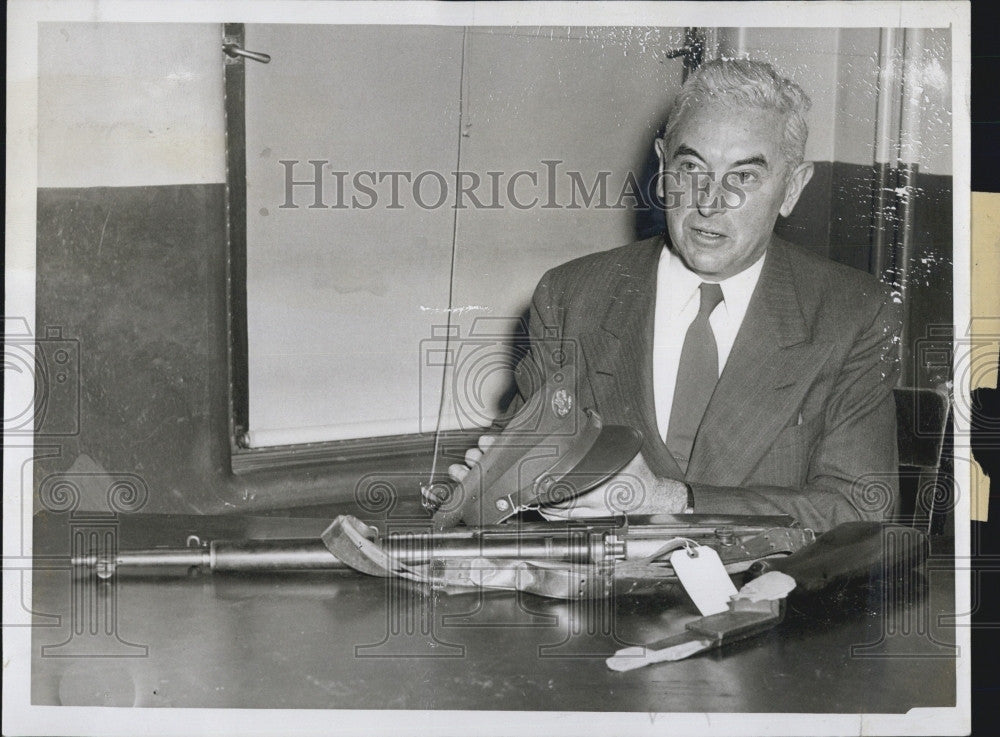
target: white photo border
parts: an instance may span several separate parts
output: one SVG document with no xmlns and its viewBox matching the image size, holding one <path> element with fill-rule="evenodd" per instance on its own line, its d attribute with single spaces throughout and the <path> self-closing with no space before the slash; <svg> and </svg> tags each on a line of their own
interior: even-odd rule
<svg viewBox="0 0 1000 737">
<path fill-rule="evenodd" d="M 954 232 L 955 356 L 970 324 L 970 168 L 970 5 L 965 2 L 756 2 L 740 3 L 688 2 L 514 2 L 492 3 L 263 1 L 259 2 L 187 1 L 154 3 L 117 0 L 54 2 L 15 0 L 8 5 L 6 260 L 6 316 L 24 315 L 34 335 L 37 154 L 37 75 L 38 23 L 52 21 L 310 23 L 378 23 L 438 25 L 603 25 L 718 26 L 723 18 L 727 27 L 952 27 Z M 966 734 L 970 729 L 970 564 L 956 565 L 955 605 L 958 616 L 957 705 L 951 708 L 915 709 L 904 715 L 814 714 L 741 714 L 390 711 L 337 711 L 335 723 L 324 710 L 163 709 L 155 710 L 38 706 L 30 705 L 31 617 L 20 605 L 31 597 L 31 574 L 15 571 L 17 561 L 31 560 L 31 506 L 21 490 L 31 487 L 32 441 L 7 438 L 4 443 L 4 511 L 3 733 L 53 735 L 210 734 L 214 735 L 372 733 L 390 726 L 395 734 L 575 734 L 585 730 L 596 733 L 725 735 L 729 734 Z M 956 561 L 970 562 L 969 525 L 956 524 Z M 958 488 L 970 488 L 969 466 L 960 463 L 955 470 Z M 969 520 L 969 495 L 960 494 L 955 520 Z M 7 407 L 26 404 L 5 381 Z M 955 433 L 968 433 L 967 421 L 957 412 Z M 970 387 L 957 384 L 954 392 L 967 395 Z"/>
</svg>

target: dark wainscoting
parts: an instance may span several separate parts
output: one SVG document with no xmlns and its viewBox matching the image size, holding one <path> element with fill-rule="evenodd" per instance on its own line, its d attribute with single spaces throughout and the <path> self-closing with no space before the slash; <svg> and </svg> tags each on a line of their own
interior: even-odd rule
<svg viewBox="0 0 1000 737">
<path fill-rule="evenodd" d="M 225 186 L 219 184 L 121 188 L 45 189 L 38 191 L 37 324 L 39 334 L 52 327 L 79 346 L 79 432 L 72 435 L 45 435 L 45 421 L 36 440 L 35 491 L 44 506 L 62 505 L 50 497 L 59 482 L 68 482 L 80 497 L 78 509 L 107 511 L 107 496 L 117 479 L 146 486 L 149 494 L 143 512 L 242 512 L 282 505 L 307 505 L 354 499 L 356 486 L 373 465 L 340 464 L 234 476 L 230 470 L 228 435 L 225 266 Z M 429 470 L 430 458 L 413 458 L 378 464 L 380 470 L 401 494 L 416 495 Z M 66 406 L 48 410 L 66 414 Z"/>
<path fill-rule="evenodd" d="M 928 366 L 927 356 L 920 348 L 922 342 L 950 340 L 954 329 L 965 335 L 968 325 L 954 326 L 952 273 L 953 269 L 953 200 L 952 177 L 918 173 L 913 242 L 908 297 L 911 355 L 911 374 L 913 384 L 922 387 L 934 387 L 947 379 L 950 373 L 944 366 Z"/>
<path fill-rule="evenodd" d="M 815 162 L 813 177 L 803 191 L 795 208 L 789 218 L 780 218 L 775 229 L 776 234 L 786 240 L 808 248 L 818 255 L 829 256 L 831 235 L 832 207 L 831 189 L 832 165 L 828 162 Z"/>
<path fill-rule="evenodd" d="M 907 300 L 908 337 L 911 348 L 903 374 L 908 385 L 933 389 L 948 378 L 940 367 L 928 367 L 921 357 L 920 340 L 950 341 L 953 319 L 953 251 L 952 176 L 917 173 L 915 205 Z M 780 221 L 776 230 L 782 237 L 809 247 L 833 260 L 864 271 L 873 271 L 873 207 L 875 192 L 876 171 L 873 167 L 836 162 L 816 164 L 816 172 L 791 217 Z M 890 226 L 895 227 L 896 221 L 890 216 Z"/>
</svg>

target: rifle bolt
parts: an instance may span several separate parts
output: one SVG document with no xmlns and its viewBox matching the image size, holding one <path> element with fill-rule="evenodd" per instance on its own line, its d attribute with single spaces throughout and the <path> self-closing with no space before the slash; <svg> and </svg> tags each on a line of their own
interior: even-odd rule
<svg viewBox="0 0 1000 737">
<path fill-rule="evenodd" d="M 716 537 L 720 543 L 725 546 L 733 545 L 735 541 L 735 537 L 733 529 L 729 527 L 716 528 L 715 533 Z"/>
</svg>

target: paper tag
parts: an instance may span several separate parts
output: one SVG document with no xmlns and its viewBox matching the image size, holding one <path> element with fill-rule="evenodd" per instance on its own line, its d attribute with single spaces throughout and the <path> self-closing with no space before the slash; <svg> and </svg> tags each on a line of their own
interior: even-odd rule
<svg viewBox="0 0 1000 737">
<path fill-rule="evenodd" d="M 738 593 L 714 548 L 703 546 L 692 546 L 675 550 L 670 556 L 670 562 L 686 591 L 704 617 L 726 611 L 730 598 Z"/>
</svg>

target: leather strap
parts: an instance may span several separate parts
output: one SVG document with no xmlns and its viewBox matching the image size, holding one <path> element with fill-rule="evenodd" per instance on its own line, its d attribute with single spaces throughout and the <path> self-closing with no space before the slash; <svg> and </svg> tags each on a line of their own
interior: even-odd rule
<svg viewBox="0 0 1000 737">
<path fill-rule="evenodd" d="M 576 443 L 571 446 L 562 456 L 558 457 L 551 467 L 536 478 L 530 493 L 522 495 L 519 500 L 521 507 L 538 503 L 544 504 L 564 500 L 571 497 L 550 498 L 548 494 L 553 487 L 568 474 L 572 472 L 590 450 L 601 434 L 602 422 L 598 414 L 592 410 L 587 410 L 587 422 L 580 434 Z M 577 496 L 587 490 L 586 488 L 574 489 L 575 493 L 571 496 Z"/>
<path fill-rule="evenodd" d="M 325 546 L 337 559 L 356 570 L 373 576 L 392 577 L 404 571 L 406 567 L 394 561 L 376 541 L 377 531 L 352 515 L 339 515 L 320 535 Z"/>
</svg>

